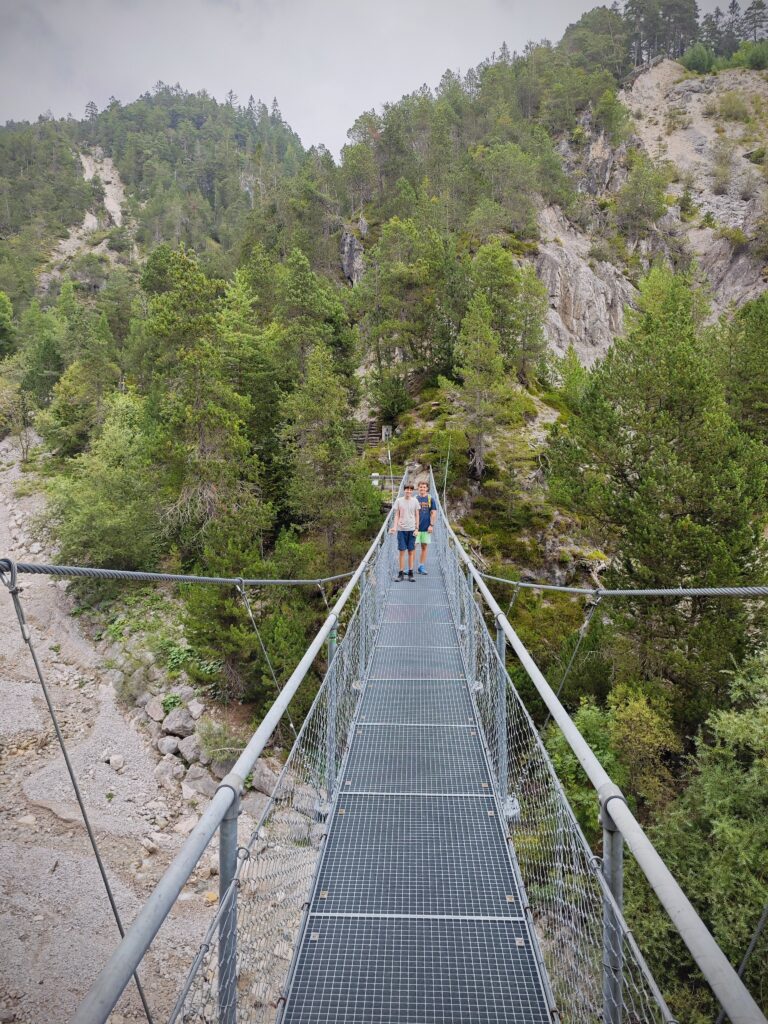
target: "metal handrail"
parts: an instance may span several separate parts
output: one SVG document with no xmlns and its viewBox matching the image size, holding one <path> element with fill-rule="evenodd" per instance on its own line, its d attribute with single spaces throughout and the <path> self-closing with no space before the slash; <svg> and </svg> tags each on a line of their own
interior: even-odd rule
<svg viewBox="0 0 768 1024">
<path fill-rule="evenodd" d="M 766 1018 L 650 841 L 629 808 L 621 791 L 613 782 L 579 731 L 511 625 L 452 529 L 440 502 L 431 469 L 430 484 L 442 522 L 499 628 L 504 634 L 597 793 L 601 809 L 614 823 L 711 988 L 733 1024 L 766 1024 Z"/>
<path fill-rule="evenodd" d="M 243 789 L 243 784 L 330 633 L 337 626 L 341 612 L 375 552 L 388 527 L 391 512 L 385 519 L 377 535 L 304 655 L 231 771 L 221 783 L 205 812 L 177 855 L 167 869 L 123 939 L 97 977 L 71 1020 L 71 1024 L 104 1024 L 170 911 L 205 849 Z"/>
</svg>

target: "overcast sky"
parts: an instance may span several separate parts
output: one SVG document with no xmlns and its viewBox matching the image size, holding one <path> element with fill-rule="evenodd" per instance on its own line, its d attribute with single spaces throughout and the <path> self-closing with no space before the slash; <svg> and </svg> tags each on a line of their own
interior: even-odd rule
<svg viewBox="0 0 768 1024">
<path fill-rule="evenodd" d="M 250 95 L 269 103 L 276 95 L 284 117 L 308 146 L 322 141 L 337 155 L 346 138 L 346 133 L 360 112 L 394 100 L 426 83 L 434 87 L 447 67 L 465 72 L 505 42 L 519 51 L 529 39 L 559 39 L 567 25 L 600 0 L 340 0 L 0 0 L 0 121 L 34 119 L 49 108 L 57 118 L 69 113 L 82 118 L 86 102 L 92 98 L 101 110 L 112 95 L 127 104 L 159 80 L 195 91 L 203 88 L 220 100 L 232 89 L 244 104 Z"/>
</svg>

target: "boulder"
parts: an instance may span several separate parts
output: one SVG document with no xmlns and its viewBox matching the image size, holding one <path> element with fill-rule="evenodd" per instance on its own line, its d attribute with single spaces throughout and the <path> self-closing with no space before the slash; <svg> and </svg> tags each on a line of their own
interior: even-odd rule
<svg viewBox="0 0 768 1024">
<path fill-rule="evenodd" d="M 194 720 L 189 712 L 186 708 L 173 708 L 163 721 L 163 730 L 167 734 L 183 737 L 191 736 L 195 730 L 195 724 Z"/>
<path fill-rule="evenodd" d="M 191 764 L 200 760 L 202 752 L 199 738 L 194 733 L 181 740 L 178 744 L 178 749 L 180 754 L 184 760 Z"/>
<path fill-rule="evenodd" d="M 159 698 L 155 697 L 146 702 L 145 710 L 150 719 L 159 723 L 163 721 L 166 715 L 162 702 Z"/>
<path fill-rule="evenodd" d="M 176 782 L 180 780 L 184 775 L 184 768 L 181 761 L 171 754 L 167 754 L 155 769 L 154 774 L 156 781 L 165 788 L 173 790 Z"/>
<path fill-rule="evenodd" d="M 210 769 L 214 776 L 221 780 L 230 772 L 236 762 L 235 758 L 222 761 L 213 761 L 210 766 Z"/>
<path fill-rule="evenodd" d="M 176 754 L 179 748 L 179 740 L 176 736 L 162 735 L 157 741 L 157 748 L 161 754 L 165 755 L 170 754 Z"/>
<path fill-rule="evenodd" d="M 205 768 L 198 764 L 192 764 L 188 770 L 184 779 L 184 784 L 196 792 L 208 798 L 212 798 L 215 794 L 218 785 Z"/>
<path fill-rule="evenodd" d="M 173 831 L 184 836 L 189 835 L 194 829 L 198 822 L 198 816 L 193 814 L 179 820 L 174 827 Z"/>
<path fill-rule="evenodd" d="M 187 705 L 189 712 L 196 721 L 201 717 L 205 709 L 204 705 L 198 699 L 192 699 Z"/>
<path fill-rule="evenodd" d="M 258 822 L 269 802 L 268 797 L 263 794 L 254 792 L 249 792 L 242 797 L 241 804 L 242 811 Z"/>
<path fill-rule="evenodd" d="M 259 759 L 254 766 L 252 773 L 252 783 L 253 789 L 270 797 L 275 790 L 278 780 L 278 775 L 273 771 L 269 767 L 262 759 Z"/>
</svg>

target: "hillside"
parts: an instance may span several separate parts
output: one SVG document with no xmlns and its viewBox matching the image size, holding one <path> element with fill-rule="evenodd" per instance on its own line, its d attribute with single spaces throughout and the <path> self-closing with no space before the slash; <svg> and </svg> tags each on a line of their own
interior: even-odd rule
<svg viewBox="0 0 768 1024">
<path fill-rule="evenodd" d="M 453 519 L 480 566 L 508 579 L 628 587 L 765 583 L 768 506 L 768 206 L 767 44 L 755 19 L 698 21 L 693 3 L 665 4 L 661 23 L 647 2 L 585 13 L 559 41 L 500 51 L 462 75 L 456 73 L 356 118 L 338 162 L 321 146 L 306 150 L 274 104 L 225 102 L 162 83 L 132 102 L 89 107 L 84 118 L 0 127 L 0 424 L 12 527 L 4 535 L 13 558 L 37 544 L 61 562 L 250 577 L 317 577 L 348 570 L 367 547 L 383 510 L 369 473 L 431 463 Z M 514 625 L 676 869 L 732 960 L 740 959 L 768 888 L 760 728 L 767 684 L 765 611 L 757 602 L 655 601 L 605 605 L 592 617 L 580 598 L 524 591 L 514 600 Z M 129 729 L 137 766 L 151 798 L 160 785 L 168 811 L 145 835 L 143 819 L 109 852 L 122 883 L 138 892 L 133 847 L 157 833 L 174 834 L 149 867 L 174 848 L 178 827 L 206 800 L 216 751 L 231 753 L 265 712 L 325 614 L 324 594 L 285 587 L 258 594 L 259 640 L 237 595 L 209 588 L 150 593 L 80 587 L 73 592 L 87 626 L 63 661 L 50 657 L 83 758 L 94 760 L 103 717 Z M 697 1022 L 711 1019 L 713 1007 L 635 879 L 627 903 L 672 1002 Z M 66 831 L 41 801 L 53 755 L 34 735 L 13 756 L 8 802 L 20 848 L 25 848 L 24 810 L 43 810 L 33 835 Z M 597 842 L 591 798 L 552 730 L 543 733 L 590 840 Z M 206 707 L 205 726 L 180 739 L 159 725 L 167 699 Z M 298 723 L 313 700 L 320 664 L 291 709 Z M 35 710 L 16 665 L 8 685 L 20 707 Z M 115 802 L 98 795 L 106 831 L 124 798 L 118 777 Z M 755 957 L 748 980 L 755 993 L 766 985 L 765 958 Z M 521 673 L 511 667 L 536 720 L 545 718 Z M 81 666 L 99 715 L 73 690 Z M 62 615 L 63 597 L 35 614 Z M 738 880 L 730 867 L 737 848 L 744 868 Z M 102 759 L 93 774 L 102 781 L 113 768 Z M 514 590 L 497 586 L 506 608 Z"/>
</svg>

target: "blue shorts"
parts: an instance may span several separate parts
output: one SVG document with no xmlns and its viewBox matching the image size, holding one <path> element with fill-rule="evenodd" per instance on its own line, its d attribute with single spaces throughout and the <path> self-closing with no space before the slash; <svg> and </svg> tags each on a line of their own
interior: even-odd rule
<svg viewBox="0 0 768 1024">
<path fill-rule="evenodd" d="M 416 537 L 413 531 L 399 531 L 397 533 L 397 545 L 399 551 L 415 551 Z"/>
</svg>

